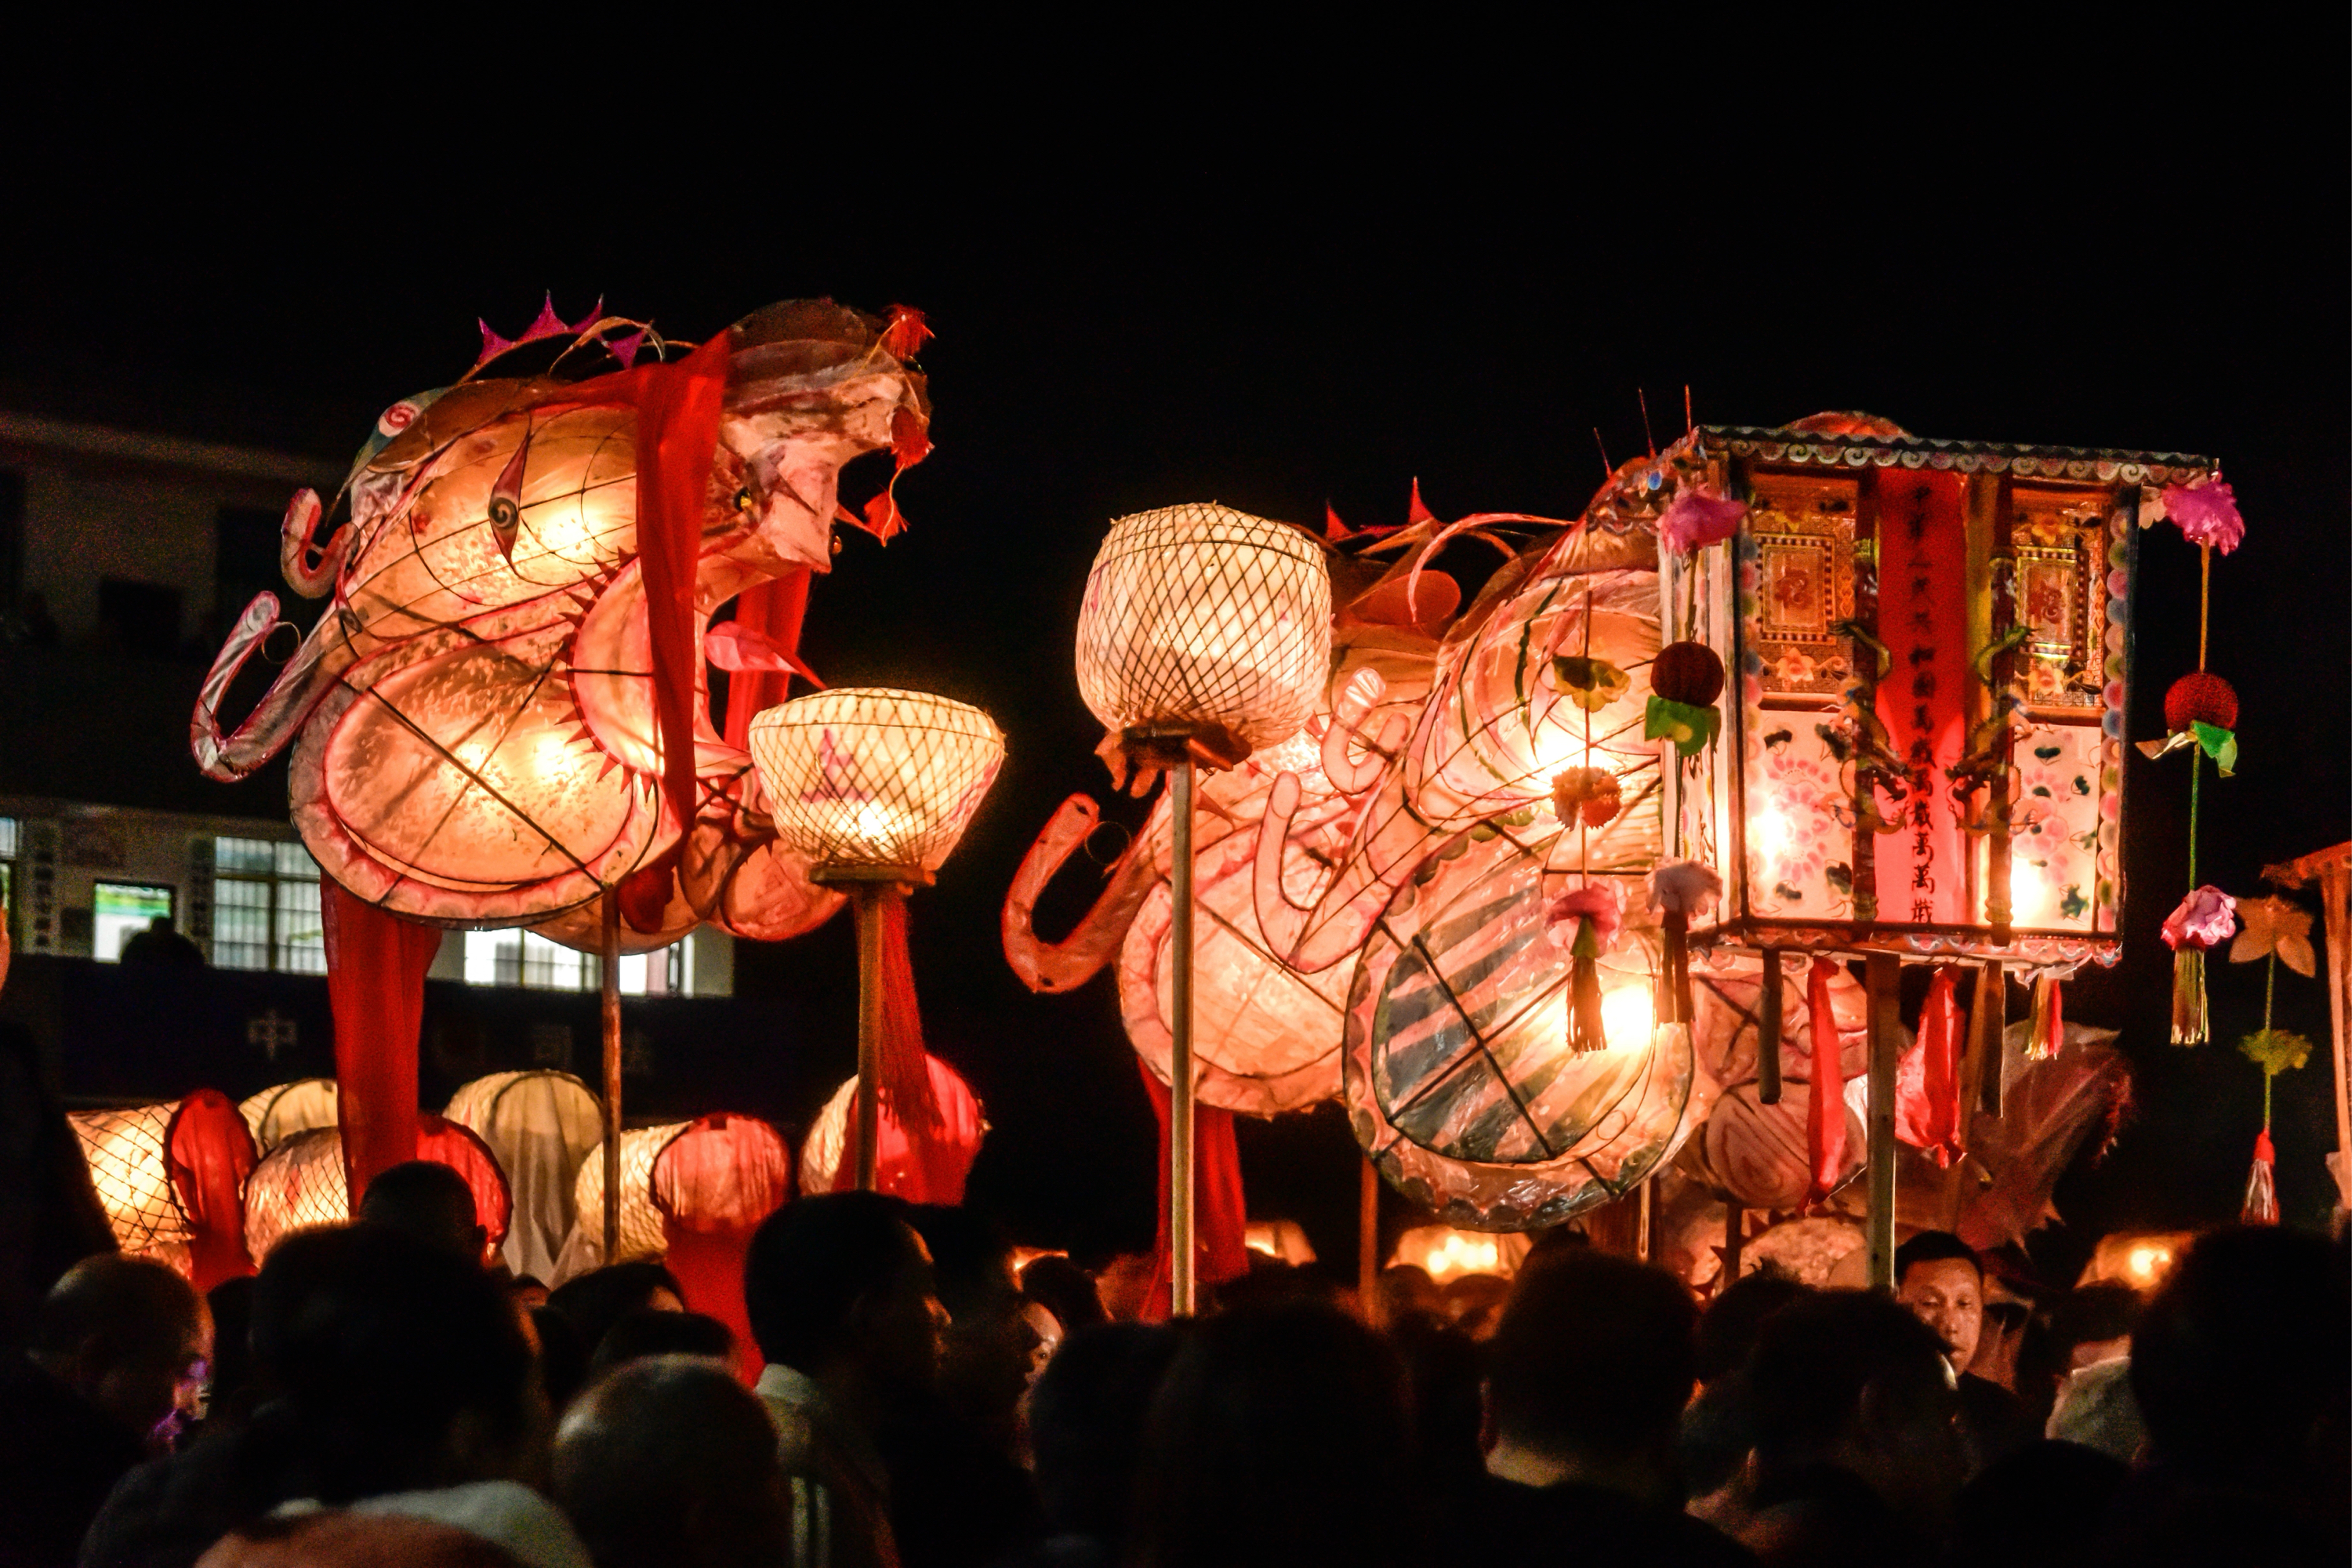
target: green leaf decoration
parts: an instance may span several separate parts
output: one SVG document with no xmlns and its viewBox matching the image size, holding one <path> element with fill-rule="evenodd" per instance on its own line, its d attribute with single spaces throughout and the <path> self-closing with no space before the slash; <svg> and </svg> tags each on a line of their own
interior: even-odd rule
<svg viewBox="0 0 2352 1568">
<path fill-rule="evenodd" d="M 1893 660 L 1891 652 L 1859 619 L 1848 618 L 1834 622 L 1831 629 L 1835 635 L 1851 639 L 1860 647 L 1871 653 L 1875 668 L 1874 679 L 1883 679 L 1891 670 Z"/>
<path fill-rule="evenodd" d="M 2209 757 L 2215 761 L 2220 774 L 2224 777 L 2232 776 L 2239 758 L 2239 748 L 2233 731 L 2199 721 L 2192 720 L 2189 726 L 2199 744 Z"/>
<path fill-rule="evenodd" d="M 1650 698 L 1645 712 L 1644 737 L 1651 740 L 1666 739 L 1673 741 L 1680 756 L 1691 758 L 1715 740 L 1722 720 L 1718 710 L 1711 705 L 1681 704 L 1654 695 Z"/>
<path fill-rule="evenodd" d="M 2241 1052 L 2262 1068 L 2267 1078 L 2304 1066 L 2313 1048 L 2313 1043 L 2305 1037 L 2294 1031 L 2266 1027 L 2243 1037 L 2238 1045 Z"/>
<path fill-rule="evenodd" d="M 1992 666 L 1995 659 L 2024 643 L 2032 635 L 2031 625 L 2021 625 L 2012 627 L 2000 637 L 1992 641 L 1973 660 L 1973 667 L 1980 680 L 1990 685 L 1993 679 Z"/>
</svg>

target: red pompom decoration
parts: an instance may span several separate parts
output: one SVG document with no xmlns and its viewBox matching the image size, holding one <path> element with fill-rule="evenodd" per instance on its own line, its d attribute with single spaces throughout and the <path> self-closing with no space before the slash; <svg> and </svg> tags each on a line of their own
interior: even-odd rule
<svg viewBox="0 0 2352 1568">
<path fill-rule="evenodd" d="M 2195 672 L 2182 677 L 2168 689 L 2164 700 L 2164 712 L 2168 731 L 2177 732 L 2187 729 L 2192 721 L 2200 721 L 2217 728 L 2234 731 L 2239 712 L 2237 693 L 2225 679 L 2207 672 Z"/>
<path fill-rule="evenodd" d="M 1656 654 L 1651 674 L 1652 689 L 1656 695 L 1670 701 L 1696 707 L 1713 705 L 1725 687 L 1725 669 L 1717 654 L 1705 644 L 1682 640 L 1666 646 Z"/>
</svg>

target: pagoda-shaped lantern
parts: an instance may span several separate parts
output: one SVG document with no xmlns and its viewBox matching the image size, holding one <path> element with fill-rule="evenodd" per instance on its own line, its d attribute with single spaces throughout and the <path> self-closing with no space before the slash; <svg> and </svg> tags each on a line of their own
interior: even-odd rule
<svg viewBox="0 0 2352 1568">
<path fill-rule="evenodd" d="M 1978 968 L 1978 1037 L 1999 1022 L 2003 964 L 2035 980 L 2056 1043 L 2055 981 L 2085 962 L 2113 963 L 2121 937 L 2125 719 L 2136 536 L 2165 487 L 2203 484 L 2215 469 L 2210 458 L 2135 452 L 1917 439 L 1885 421 L 1858 415 L 1823 415 L 1784 428 L 1698 427 L 1681 444 L 1673 473 L 1681 489 L 1660 521 L 1664 642 L 1702 645 L 1662 654 L 1654 684 L 1662 700 L 1679 688 L 1664 677 L 1678 659 L 1706 675 L 1681 710 L 1654 704 L 1652 732 L 1682 744 L 1666 772 L 1668 855 L 1704 862 L 1724 881 L 1711 913 L 1693 912 L 1690 942 L 1759 950 L 1770 955 L 1864 956 L 1872 994 L 1871 1248 L 1874 1280 L 1891 1277 L 1896 966 L 1906 960 L 1969 962 Z M 1778 993 L 1782 968 L 1766 963 L 1767 993 Z M 1710 681 L 1728 673 L 1715 716 Z"/>
</svg>

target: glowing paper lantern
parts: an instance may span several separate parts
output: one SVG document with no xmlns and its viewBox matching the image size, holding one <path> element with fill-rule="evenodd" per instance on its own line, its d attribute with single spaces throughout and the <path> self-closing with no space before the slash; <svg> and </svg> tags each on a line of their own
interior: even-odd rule
<svg viewBox="0 0 2352 1568">
<path fill-rule="evenodd" d="M 667 1265 L 679 1281 L 687 1308 L 726 1321 L 736 1335 L 737 1370 L 747 1383 L 757 1378 L 762 1362 L 751 1331 L 744 1297 L 744 1264 L 751 1238 L 759 1224 L 792 1196 L 792 1152 L 776 1129 L 760 1119 L 721 1112 L 700 1117 L 663 1147 L 653 1163 L 650 1196 L 661 1216 Z"/>
<path fill-rule="evenodd" d="M 550 1285 L 558 1284 L 612 1261 L 661 1257 L 666 1247 L 660 1213 L 651 1201 L 652 1167 L 661 1150 L 689 1124 L 674 1122 L 625 1130 L 619 1142 L 620 1191 L 619 1246 L 607 1256 L 603 1235 L 604 1163 L 601 1158 L 585 1159 L 577 1171 L 573 1197 L 575 1222 L 562 1248 Z"/>
<path fill-rule="evenodd" d="M 987 1129 L 982 1108 L 961 1076 L 939 1058 L 928 1057 L 927 1072 L 943 1127 L 920 1140 L 910 1139 L 887 1107 L 880 1114 L 875 1188 L 911 1203 L 961 1205 L 966 1178 Z M 842 1084 L 816 1116 L 803 1145 L 799 1181 L 803 1193 L 818 1194 L 842 1190 L 855 1181 L 854 1120 L 858 1081 L 855 1077 Z"/>
<path fill-rule="evenodd" d="M 333 1079 L 308 1079 L 269 1087 L 238 1104 L 259 1153 L 265 1155 L 291 1134 L 313 1128 L 337 1126 L 339 1119 L 339 1088 Z"/>
<path fill-rule="evenodd" d="M 1332 597 L 1321 548 L 1296 530 L 1213 504 L 1173 507 L 1116 521 L 1090 569 L 1076 643 L 1080 693 L 1107 731 L 1102 751 L 1117 779 L 1164 770 L 1171 775 L 1169 1215 L 1171 1306 L 1177 1315 L 1192 1311 L 1195 1294 L 1193 974 L 1195 962 L 1193 815 L 1196 763 L 1232 767 L 1255 751 L 1290 740 L 1315 711 L 1328 674 Z"/>
<path fill-rule="evenodd" d="M 341 1142 L 336 1128 L 308 1129 L 286 1138 L 254 1167 L 247 1184 L 244 1221 L 247 1248 L 258 1265 L 287 1234 L 310 1226 L 346 1224 L 352 1216 Z M 465 1179 L 474 1199 L 477 1223 L 484 1228 L 487 1247 L 493 1252 L 504 1242 L 511 1215 L 511 1201 L 504 1175 L 488 1148 L 469 1130 L 430 1113 L 421 1117 L 417 1158 L 446 1164 Z"/>
<path fill-rule="evenodd" d="M 1391 1266 L 1418 1266 L 1441 1286 L 1463 1275 L 1483 1274 L 1512 1278 L 1532 1246 L 1527 1235 L 1519 1233 L 1483 1233 L 1440 1226 L 1421 1226 L 1406 1230 L 1401 1237 L 1390 1260 Z"/>
<path fill-rule="evenodd" d="M 815 881 L 849 889 L 857 918 L 860 958 L 858 1186 L 870 1191 L 876 1181 L 879 1110 L 887 1102 L 906 1131 L 919 1140 L 941 1129 L 926 1068 L 906 924 L 906 889 L 929 883 L 960 838 L 1003 763 L 1003 737 L 985 713 L 968 705 L 920 692 L 840 688 L 770 708 L 751 721 L 749 742 L 780 840 L 809 858 Z"/>
<path fill-rule="evenodd" d="M 216 1090 L 202 1089 L 182 1100 L 121 1110 L 79 1111 L 68 1113 L 118 1245 L 128 1255 L 158 1257 L 188 1276 L 201 1291 L 253 1268 L 243 1240 L 242 1190 L 257 1155 L 236 1107 Z"/>
<path fill-rule="evenodd" d="M 445 1110 L 446 1118 L 479 1136 L 505 1173 L 513 1205 L 513 1218 L 501 1251 L 511 1271 L 545 1280 L 551 1279 L 560 1251 L 576 1216 L 572 1205 L 581 1163 L 602 1144 L 602 1109 L 594 1094 L 577 1077 L 550 1070 L 496 1073 L 463 1085 Z"/>
</svg>

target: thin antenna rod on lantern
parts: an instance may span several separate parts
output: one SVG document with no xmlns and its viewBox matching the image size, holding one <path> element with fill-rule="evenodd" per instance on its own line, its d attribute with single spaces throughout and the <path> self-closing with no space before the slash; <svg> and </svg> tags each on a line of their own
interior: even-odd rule
<svg viewBox="0 0 2352 1568">
<path fill-rule="evenodd" d="M 1192 1312 L 1195 1305 L 1195 1089 L 1192 988 L 1194 965 L 1193 822 L 1196 767 L 1188 752 L 1171 769 L 1171 1022 L 1169 1219 L 1171 1305 L 1178 1315 Z"/>
<path fill-rule="evenodd" d="M 1657 455 L 1654 438 L 1647 409 L 1645 390 L 1637 386 L 1637 401 L 1639 405 L 1649 458 L 1654 459 Z"/>
<path fill-rule="evenodd" d="M 1609 458 L 1603 439 L 1598 426 L 1593 426 L 1593 433 L 1596 444 L 1603 467 L 1603 475 L 1604 482 L 1614 474 L 1614 468 Z"/>
</svg>

